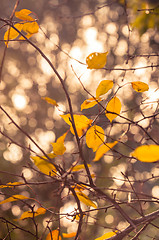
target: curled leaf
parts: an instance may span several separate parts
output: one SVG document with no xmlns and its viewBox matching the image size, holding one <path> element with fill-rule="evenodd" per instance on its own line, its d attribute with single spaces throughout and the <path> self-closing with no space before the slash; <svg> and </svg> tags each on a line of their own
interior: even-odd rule
<svg viewBox="0 0 159 240">
<path fill-rule="evenodd" d="M 19 35 L 19 34 L 15 29 L 11 27 L 12 28 L 10 28 L 6 31 L 4 35 L 4 40 L 7 47 L 8 45 L 9 40 L 12 40 L 18 37 Z M 15 24 L 14 27 L 16 27 L 20 32 L 22 30 L 23 26 L 23 24 L 19 23 Z"/>
<path fill-rule="evenodd" d="M 113 81 L 111 80 L 104 80 L 102 81 L 101 81 L 96 90 L 96 98 L 99 98 L 99 96 L 103 95 L 109 91 L 113 86 Z"/>
<path fill-rule="evenodd" d="M 87 99 L 81 104 L 81 112 L 83 109 L 87 109 L 90 108 L 94 106 L 103 99 L 99 98 L 95 98 L 97 99 L 91 98 Z"/>
<path fill-rule="evenodd" d="M 96 240 L 105 240 L 110 238 L 116 235 L 116 233 L 114 232 L 110 232 L 106 233 L 100 237 L 95 239 Z"/>
<path fill-rule="evenodd" d="M 32 13 L 30 10 L 26 9 L 21 9 L 23 10 L 17 11 L 15 12 L 15 16 L 19 19 L 26 21 L 34 21 L 35 19 L 30 16 L 27 16 Z"/>
<path fill-rule="evenodd" d="M 46 240 L 62 240 L 62 238 L 61 237 L 58 229 L 57 229 L 55 230 L 54 230 L 50 233 L 47 235 Z"/>
<path fill-rule="evenodd" d="M 75 237 L 76 236 L 76 232 L 71 232 L 73 233 L 62 233 L 63 238 L 68 238 Z"/>
<path fill-rule="evenodd" d="M 57 102 L 55 100 L 48 97 L 42 97 L 42 99 L 46 101 L 46 102 L 51 104 L 55 106 L 58 106 Z"/>
<path fill-rule="evenodd" d="M 61 137 L 59 137 L 55 143 L 51 143 L 53 147 L 53 151 L 55 155 L 63 155 L 66 150 L 66 147 L 64 145 L 64 141 L 66 136 L 68 132 L 64 133 Z"/>
<path fill-rule="evenodd" d="M 115 97 L 110 100 L 107 105 L 105 113 L 106 113 L 106 117 L 110 120 L 111 123 L 120 113 L 121 109 L 121 103 L 119 99 L 115 96 Z M 108 112 L 112 112 L 113 113 L 108 113 Z"/>
<path fill-rule="evenodd" d="M 131 82 L 131 84 L 134 90 L 138 92 L 142 92 L 147 91 L 149 90 L 149 86 L 145 83 L 140 81 L 135 81 L 137 82 Z"/>
<path fill-rule="evenodd" d="M 131 157 L 132 156 L 136 158 L 140 161 L 145 162 L 154 162 L 159 161 L 159 145 L 143 145 L 138 147 L 131 153 Z"/>
<path fill-rule="evenodd" d="M 100 69 L 104 67 L 107 61 L 107 58 L 108 52 L 102 53 L 95 52 L 90 54 L 89 55 L 86 59 L 87 68 L 90 69 Z"/>
</svg>

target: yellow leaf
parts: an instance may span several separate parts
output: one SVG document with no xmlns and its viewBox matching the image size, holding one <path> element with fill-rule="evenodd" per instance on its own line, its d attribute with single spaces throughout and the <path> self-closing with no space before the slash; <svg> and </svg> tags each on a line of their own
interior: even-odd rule
<svg viewBox="0 0 159 240">
<path fill-rule="evenodd" d="M 138 92 L 142 92 L 147 91 L 149 90 L 149 86 L 145 83 L 143 82 L 137 81 L 135 82 L 131 82 L 131 84 L 134 90 Z"/>
<path fill-rule="evenodd" d="M 74 120 L 77 132 L 79 137 L 81 137 L 83 134 L 91 124 L 92 122 L 92 120 L 88 119 L 86 116 L 82 115 L 72 115 L 74 116 Z M 72 122 L 70 114 L 65 114 L 67 115 L 61 115 L 61 116 L 64 120 L 70 127 L 70 130 L 73 135 L 74 133 L 74 131 L 72 126 Z"/>
<path fill-rule="evenodd" d="M 6 45 L 8 46 L 8 41 L 11 40 L 12 40 L 18 37 L 19 35 L 19 34 L 15 29 L 11 28 L 10 28 L 5 32 L 4 36 L 4 40 Z M 22 30 L 23 26 L 23 24 L 18 23 L 13 26 L 16 27 L 20 32 Z"/>
<path fill-rule="evenodd" d="M 90 69 L 100 69 L 104 67 L 107 61 L 107 58 L 108 52 L 103 53 L 93 52 L 95 53 L 91 53 L 86 59 L 87 68 Z"/>
<path fill-rule="evenodd" d="M 59 230 L 57 229 L 55 230 L 54 230 L 50 233 L 47 235 L 46 240 L 62 240 L 61 236 L 59 234 Z"/>
<path fill-rule="evenodd" d="M 79 200 L 88 206 L 93 206 L 91 207 L 97 208 L 96 204 L 91 201 L 88 196 L 81 192 L 76 192 L 76 194 Z"/>
<path fill-rule="evenodd" d="M 96 90 L 96 98 L 99 98 L 99 96 L 103 95 L 109 91 L 113 86 L 113 81 L 111 80 L 104 80 L 102 81 L 101 81 Z"/>
<path fill-rule="evenodd" d="M 66 150 L 66 147 L 64 145 L 64 141 L 66 136 L 68 132 L 64 133 L 61 137 L 59 137 L 55 143 L 51 143 L 53 147 L 53 150 L 54 154 L 59 155 L 63 155 Z"/>
<path fill-rule="evenodd" d="M 0 188 L 8 188 L 6 187 L 10 188 L 13 188 L 15 186 L 19 186 L 25 183 L 21 182 L 14 182 L 12 183 L 10 182 L 5 185 L 0 185 Z"/>
<path fill-rule="evenodd" d="M 55 100 L 48 97 L 42 97 L 42 99 L 51 104 L 55 106 L 58 106 L 57 102 Z"/>
<path fill-rule="evenodd" d="M 136 158 L 140 161 L 145 162 L 154 162 L 159 161 L 159 145 L 143 145 L 141 146 L 140 146 L 134 150 L 131 154 L 132 156 Z"/>
<path fill-rule="evenodd" d="M 112 148 L 119 142 L 117 141 L 115 141 L 111 143 L 106 143 L 102 145 L 98 148 L 96 152 L 95 157 L 93 160 L 93 161 L 97 161 L 101 159 L 100 158 Z"/>
<path fill-rule="evenodd" d="M 0 202 L 0 204 L 2 204 L 15 201 L 26 199 L 30 199 L 29 198 L 22 195 L 12 195 L 12 197 L 10 197 Z"/>
<path fill-rule="evenodd" d="M 61 234 L 63 235 L 63 238 L 68 238 L 75 237 L 76 236 L 76 232 L 71 232 L 73 233 L 65 233 Z"/>
<path fill-rule="evenodd" d="M 23 10 L 17 11 L 15 12 L 15 16 L 20 19 L 26 21 L 34 21 L 35 19 L 30 16 L 27 16 L 32 13 L 30 10 L 26 9 L 21 9 Z"/>
<path fill-rule="evenodd" d="M 50 176 L 51 174 L 51 176 L 56 175 L 56 170 L 55 166 L 51 163 L 45 160 L 47 158 L 43 156 L 41 157 L 35 156 L 31 156 L 31 158 L 34 162 L 34 163 L 42 173 L 43 173 Z M 55 154 L 54 156 L 56 156 Z"/>
<path fill-rule="evenodd" d="M 93 98 L 88 98 L 90 99 L 86 99 L 81 105 L 81 112 L 83 109 L 87 109 L 90 108 L 94 106 L 103 99 L 99 98 L 96 98 L 96 100 Z"/>
<path fill-rule="evenodd" d="M 121 103 L 119 99 L 115 96 L 115 97 L 110 100 L 107 105 L 105 113 L 106 113 L 106 117 L 110 120 L 111 123 L 113 120 L 114 119 L 120 114 L 121 108 Z M 107 111 L 110 112 L 114 112 L 112 113 L 107 113 Z"/>
<path fill-rule="evenodd" d="M 19 219 L 20 220 L 22 220 L 28 218 L 32 218 L 40 215 L 45 214 L 46 210 L 47 209 L 45 209 L 41 207 L 37 209 L 38 210 L 33 213 L 32 211 L 27 211 L 23 213 Z"/>
<path fill-rule="evenodd" d="M 86 143 L 88 147 L 93 149 L 94 153 L 98 148 L 104 141 L 104 130 L 99 126 L 95 125 L 93 126 L 89 129 L 88 130 L 86 134 Z"/>
<path fill-rule="evenodd" d="M 37 33 L 39 29 L 39 24 L 38 26 L 37 22 L 33 21 L 35 22 L 28 22 L 23 24 L 23 26 L 22 30 L 30 35 Z"/>
<path fill-rule="evenodd" d="M 72 168 L 72 170 L 73 172 L 81 170 L 81 169 L 85 169 L 85 168 L 84 164 L 80 164 L 82 165 L 77 165 Z M 91 165 L 89 164 L 86 165 L 89 167 L 91 167 Z"/>
<path fill-rule="evenodd" d="M 112 237 L 116 235 L 116 233 L 114 232 L 110 232 L 106 233 L 100 237 L 95 239 L 96 240 L 104 240 Z"/>
</svg>

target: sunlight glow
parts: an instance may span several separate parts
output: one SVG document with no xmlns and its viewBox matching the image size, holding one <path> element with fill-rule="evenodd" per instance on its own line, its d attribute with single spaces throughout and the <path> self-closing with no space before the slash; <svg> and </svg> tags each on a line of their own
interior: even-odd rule
<svg viewBox="0 0 159 240">
<path fill-rule="evenodd" d="M 5 160 L 9 161 L 13 163 L 16 163 L 21 160 L 23 155 L 22 152 L 21 148 L 16 145 L 13 144 L 9 146 L 7 150 L 3 153 L 3 158 L 4 156 Z"/>
<path fill-rule="evenodd" d="M 19 94 L 15 93 L 14 95 L 13 93 L 12 99 L 14 106 L 17 110 L 24 110 L 27 105 L 28 101 L 27 97 L 24 95 Z"/>
</svg>

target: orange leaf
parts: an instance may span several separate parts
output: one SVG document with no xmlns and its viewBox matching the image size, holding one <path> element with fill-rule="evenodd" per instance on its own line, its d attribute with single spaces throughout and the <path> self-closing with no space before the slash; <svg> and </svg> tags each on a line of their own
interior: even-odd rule
<svg viewBox="0 0 159 240">
<path fill-rule="evenodd" d="M 35 22 L 28 22 L 23 24 L 23 26 L 22 30 L 30 35 L 37 33 L 39 29 L 39 24 L 38 26 L 37 22 L 33 21 Z"/>
<path fill-rule="evenodd" d="M 68 238 L 75 237 L 76 236 L 76 232 L 71 232 L 73 233 L 65 233 L 61 234 L 63 235 L 63 238 Z"/>
<path fill-rule="evenodd" d="M 19 186 L 25 183 L 21 182 L 14 182 L 12 183 L 10 182 L 5 185 L 0 185 L 0 188 L 13 188 L 15 186 Z"/>
<path fill-rule="evenodd" d="M 86 59 L 87 68 L 90 69 L 100 69 L 104 67 L 106 63 L 107 59 L 108 52 L 103 53 L 93 52 L 95 53 L 91 53 Z"/>
<path fill-rule="evenodd" d="M 34 163 L 42 173 L 43 173 L 50 176 L 51 174 L 51 176 L 56 175 L 56 170 L 55 166 L 51 163 L 45 160 L 47 158 L 44 156 L 40 157 L 36 156 L 31 156 L 31 158 L 34 162 Z M 48 154 L 49 158 L 50 157 L 53 158 L 57 155 L 54 154 L 51 154 L 52 155 L 50 156 L 49 156 L 50 154 Z"/>
<path fill-rule="evenodd" d="M 98 148 L 104 141 L 104 130 L 99 126 L 95 125 L 93 126 L 89 129 L 88 130 L 86 134 L 86 143 L 88 147 L 93 149 L 94 153 Z"/>
<path fill-rule="evenodd" d="M 15 16 L 20 19 L 26 21 L 34 21 L 35 19 L 30 16 L 27 16 L 32 13 L 30 10 L 26 9 L 21 9 L 23 10 L 17 11 L 15 12 Z"/>
<path fill-rule="evenodd" d="M 80 192 L 76 192 L 76 194 L 79 200 L 88 206 L 93 206 L 91 207 L 97 208 L 96 204 L 90 200 L 88 196 L 83 193 L 79 191 Z"/>
<path fill-rule="evenodd" d="M 159 161 L 159 145 L 144 145 L 137 147 L 131 154 L 132 156 L 136 158 L 140 161 L 145 162 L 154 162 Z"/>
<path fill-rule="evenodd" d="M 86 99 L 81 105 L 81 112 L 83 109 L 87 109 L 90 108 L 94 106 L 103 99 L 99 98 L 98 99 L 90 98 L 88 99 Z"/>
<path fill-rule="evenodd" d="M 22 220 L 28 218 L 32 218 L 40 215 L 45 214 L 46 210 L 47 209 L 45 209 L 41 207 L 37 209 L 38 210 L 33 213 L 32 211 L 27 211 L 23 213 L 19 219 L 20 220 Z"/>
<path fill-rule="evenodd" d="M 120 114 L 121 108 L 121 103 L 119 99 L 115 96 L 115 97 L 110 100 L 107 105 L 105 113 L 106 113 L 106 117 L 110 120 L 111 123 L 113 120 L 114 119 Z M 107 111 L 109 112 L 113 112 L 111 113 L 107 113 Z"/>
<path fill-rule="evenodd" d="M 18 37 L 19 35 L 19 34 L 14 28 L 10 28 L 5 32 L 4 36 L 4 40 L 6 45 L 8 46 L 9 39 L 10 40 L 12 40 Z M 15 24 L 14 27 L 16 27 L 20 32 L 22 30 L 23 26 L 23 24 L 19 23 Z"/>
<path fill-rule="evenodd" d="M 66 136 L 68 132 L 64 133 L 61 137 L 59 137 L 55 143 L 51 143 L 53 147 L 53 150 L 54 154 L 59 155 L 63 155 L 66 150 L 66 147 L 64 145 L 64 141 Z"/>
<path fill-rule="evenodd" d="M 2 204 L 6 203 L 20 200 L 29 199 L 28 197 L 21 195 L 12 195 L 12 197 L 10 197 L 0 202 L 0 204 Z"/>
<path fill-rule="evenodd" d="M 101 159 L 100 158 L 112 148 L 119 142 L 117 141 L 115 141 L 111 143 L 106 143 L 102 145 L 98 148 L 96 152 L 95 157 L 93 160 L 93 161 L 97 161 Z"/>
<path fill-rule="evenodd" d="M 131 84 L 134 90 L 138 92 L 142 92 L 147 91 L 149 90 L 149 86 L 145 83 L 140 81 L 135 81 L 137 82 L 131 82 Z"/>
<path fill-rule="evenodd" d="M 91 124 L 92 122 L 92 120 L 88 119 L 86 116 L 82 115 L 73 115 L 74 117 L 75 126 L 79 137 L 83 135 L 83 134 Z M 67 115 L 61 115 L 61 116 L 68 125 L 70 125 L 70 130 L 72 134 L 74 134 L 74 130 L 73 130 L 71 118 L 70 114 L 65 114 Z"/>
<path fill-rule="evenodd" d="M 51 104 L 55 106 L 58 106 L 57 102 L 55 100 L 48 97 L 42 97 L 42 99 Z"/>
<path fill-rule="evenodd" d="M 106 233 L 100 237 L 95 239 L 96 240 L 105 240 L 110 238 L 116 235 L 116 233 L 114 232 L 110 232 Z M 117 231 L 116 230 L 116 232 L 117 232 Z"/>
<path fill-rule="evenodd" d="M 96 98 L 99 98 L 99 96 L 103 95 L 109 91 L 113 86 L 113 81 L 111 80 L 104 80 L 102 81 L 101 81 L 96 90 Z"/>
<path fill-rule="evenodd" d="M 59 234 L 59 230 L 57 229 L 55 230 L 54 230 L 50 233 L 47 235 L 46 240 L 62 240 L 61 236 Z"/>
</svg>

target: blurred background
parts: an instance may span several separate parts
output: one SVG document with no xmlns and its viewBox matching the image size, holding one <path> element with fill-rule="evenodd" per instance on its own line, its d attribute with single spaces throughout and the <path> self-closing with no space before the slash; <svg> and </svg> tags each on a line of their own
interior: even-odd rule
<svg viewBox="0 0 159 240">
<path fill-rule="evenodd" d="M 44 52 L 51 61 L 65 82 L 72 101 L 74 113 L 79 115 L 81 103 L 90 96 L 83 90 L 78 77 L 89 92 L 94 95 L 100 81 L 106 79 L 115 81 L 113 89 L 104 96 L 103 107 L 116 92 L 122 103 L 122 116 L 134 121 L 138 121 L 141 126 L 146 129 L 155 141 L 159 142 L 158 118 L 148 118 L 146 117 L 157 113 L 159 96 L 158 83 L 159 69 L 155 65 L 159 64 L 159 14 L 158 1 L 122 1 L 113 0 L 109 1 L 99 0 L 40 0 L 36 1 L 32 0 L 25 1 L 21 0 L 16 11 L 26 8 L 34 13 L 40 26 L 39 32 L 30 39 Z M 52 151 L 51 143 L 69 129 L 59 114 L 67 113 L 69 109 L 63 89 L 59 81 L 47 63 L 32 46 L 25 42 L 15 41 L 10 43 L 6 51 L 2 70 L 0 88 L 0 104 L 22 129 L 37 141 L 40 147 L 48 153 Z M 119 138 L 123 132 L 127 131 L 120 143 L 97 163 L 92 163 L 95 154 L 84 145 L 85 155 L 92 167 L 97 185 L 103 189 L 112 189 L 108 192 L 115 195 L 121 202 L 134 197 L 126 191 L 133 190 L 129 182 L 125 182 L 124 173 L 133 183 L 135 191 L 145 193 L 159 199 L 159 188 L 158 184 L 159 168 L 154 164 L 147 164 L 139 162 L 132 162 L 126 157 L 138 146 L 144 144 L 154 144 L 154 142 L 146 136 L 140 127 L 133 125 L 118 117 L 112 125 L 103 113 L 95 122 L 104 129 L 108 142 Z M 27 164 L 31 164 L 30 153 L 14 144 L 9 145 L 8 139 L 0 134 L 0 156 L 1 160 L 0 171 L 0 184 L 19 181 L 18 175 L 24 174 L 26 180 L 32 182 L 40 176 L 29 168 Z M 115 212 L 111 208 L 106 215 L 104 211 L 93 211 L 86 221 L 84 232 L 80 239 L 93 239 L 100 236 L 111 229 L 124 229 L 128 224 Z M 38 200 L 48 207 L 52 207 L 58 212 L 60 207 L 62 213 L 73 211 L 76 205 L 72 197 L 66 198 L 68 192 L 64 192 L 64 200 L 59 203 L 57 192 L 58 184 L 33 186 L 29 191 L 27 185 L 14 190 L 14 191 L 30 197 L 35 196 L 38 190 Z M 0 128 L 8 136 L 24 146 L 29 146 L 38 154 L 42 153 L 31 143 L 27 137 L 14 126 L 4 113 L 0 110 Z M 99 70 L 88 70 L 85 62 L 86 57 L 93 52 L 105 52 L 109 52 L 105 69 Z M 0 206 L 0 214 L 10 220 L 18 218 L 27 207 L 22 203 L 7 203 Z M 71 166 L 75 158 L 73 154 L 77 149 L 70 132 L 65 141 L 66 155 L 57 160 L 67 168 Z M 1 0 L 0 14 L 1 18 L 9 18 L 12 12 L 16 1 L 6 0 Z M 141 81 L 149 84 L 149 91 L 142 93 L 135 92 L 129 83 L 133 81 Z M 61 224 L 65 232 L 77 231 L 77 223 L 62 217 Z M 4 34 L 7 28 L 0 22 L 0 58 L 2 62 L 5 50 L 3 39 Z M 88 118 L 93 119 L 99 113 L 100 107 L 96 106 L 91 109 L 82 111 Z M 13 239 L 33 239 L 26 233 L 18 230 L 13 232 Z M 143 239 L 150 239 L 157 235 L 157 228 L 149 228 Z M 157 208 L 155 204 L 147 202 L 142 207 L 146 214 Z M 60 107 L 56 108 L 41 99 L 46 96 L 55 99 Z M 50 223 L 50 229 L 56 229 L 59 223 L 57 214 Z M 39 217 L 39 224 L 41 229 L 45 226 L 48 219 L 49 217 Z M 0 238 L 3 239 L 7 231 L 7 227 L 1 222 Z M 17 223 L 24 227 L 31 228 L 29 219 Z M 0 200 L 6 199 L 3 193 L 13 194 L 12 190 L 4 189 L 0 196 Z M 85 180 L 85 173 L 81 173 L 77 178 Z M 151 176 L 156 176 L 151 181 L 141 182 Z M 105 207 L 105 200 L 101 199 L 98 204 Z M 139 216 L 135 210 L 133 217 Z M 2 172 L 8 172 L 13 174 L 6 174 Z M 133 211 L 128 208 L 128 213 Z M 140 198 L 146 198 L 145 194 Z M 133 70 L 124 70 L 129 68 Z"/>
</svg>

